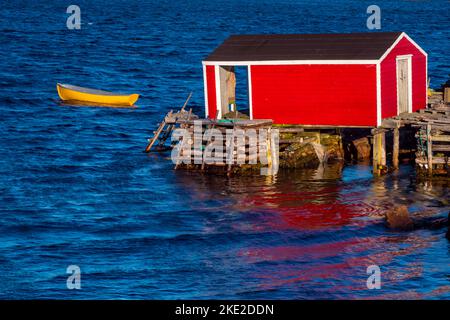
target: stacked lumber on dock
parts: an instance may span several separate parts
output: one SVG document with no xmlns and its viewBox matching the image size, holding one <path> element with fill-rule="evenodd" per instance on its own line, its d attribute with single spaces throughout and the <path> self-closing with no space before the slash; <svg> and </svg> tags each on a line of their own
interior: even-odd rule
<svg viewBox="0 0 450 320">
<path fill-rule="evenodd" d="M 183 137 L 177 146 L 176 155 L 177 160 L 175 169 L 184 168 L 192 170 L 211 171 L 220 171 L 229 174 L 251 170 L 260 169 L 266 167 L 269 172 L 271 168 L 278 168 L 278 156 L 277 141 L 273 141 L 274 137 L 271 133 L 272 125 L 272 120 L 263 119 L 257 120 L 244 120 L 240 119 L 232 120 L 224 120 L 202 119 L 194 120 L 178 119 L 177 123 L 185 130 L 186 138 Z M 211 130 L 216 130 L 223 138 L 219 146 Z M 208 161 L 207 150 L 214 150 L 214 161 Z"/>
<path fill-rule="evenodd" d="M 428 171 L 429 174 L 438 173 L 448 173 L 450 150 L 450 121 L 446 126 L 441 124 L 436 124 L 433 122 L 428 122 L 426 125 L 424 123 L 416 135 L 418 142 L 418 151 L 416 157 L 416 162 L 419 167 Z"/>
<path fill-rule="evenodd" d="M 419 129 L 416 135 L 417 141 L 416 163 L 420 169 L 424 169 L 429 175 L 438 174 L 449 174 L 448 170 L 450 151 L 450 106 L 438 102 L 429 109 L 421 110 L 414 120 L 408 119 L 412 126 L 420 128 Z"/>
</svg>

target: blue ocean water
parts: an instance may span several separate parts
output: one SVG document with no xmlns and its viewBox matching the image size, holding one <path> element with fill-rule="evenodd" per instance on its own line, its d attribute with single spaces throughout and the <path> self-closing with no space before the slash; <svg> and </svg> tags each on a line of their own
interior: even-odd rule
<svg viewBox="0 0 450 320">
<path fill-rule="evenodd" d="M 282 172 L 276 177 L 219 177 L 175 171 L 167 155 L 142 153 L 147 138 L 167 111 L 180 106 L 191 90 L 194 94 L 190 105 L 197 114 L 202 114 L 203 92 L 201 60 L 230 34 L 251 33 L 314 33 L 366 31 L 367 8 L 373 1 L 236 0 L 128 1 L 3 1 L 0 6 L 0 151 L 0 299 L 185 299 L 230 298 L 254 299 L 425 298 L 435 299 L 450 298 L 450 243 L 444 238 L 445 229 L 396 232 L 384 228 L 381 216 L 394 205 L 406 204 L 412 212 L 429 212 L 445 216 L 450 209 L 448 183 L 417 183 L 412 168 L 405 164 L 398 173 L 374 180 L 367 165 L 331 166 L 291 173 Z M 382 31 L 405 31 L 428 52 L 431 86 L 436 87 L 447 80 L 450 68 L 449 53 L 450 5 L 449 1 L 375 1 L 382 9 Z M 142 94 L 136 109 L 94 108 L 65 105 L 57 99 L 56 82 L 68 83 L 114 91 L 136 92 Z M 381 266 L 382 289 L 368 291 L 366 268 L 373 264 Z M 81 30 L 68 30 L 66 8 L 75 3 L 81 8 Z M 81 267 L 81 290 L 68 290 L 66 269 L 70 264 Z"/>
</svg>

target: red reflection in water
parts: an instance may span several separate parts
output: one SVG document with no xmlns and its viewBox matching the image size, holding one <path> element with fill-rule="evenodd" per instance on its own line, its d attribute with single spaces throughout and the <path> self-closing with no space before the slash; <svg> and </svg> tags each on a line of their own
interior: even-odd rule
<svg viewBox="0 0 450 320">
<path fill-rule="evenodd" d="M 305 261 L 309 261 L 313 259 L 320 259 L 335 256 L 344 252 L 348 254 L 359 252 L 367 249 L 364 238 L 357 240 L 353 240 L 330 243 L 316 244 L 305 246 L 282 246 L 266 248 L 257 248 L 239 251 L 239 255 L 244 256 L 249 260 L 248 262 L 254 263 L 264 261 L 300 260 Z"/>
<path fill-rule="evenodd" d="M 296 193 L 269 195 L 249 195 L 245 202 L 254 204 L 267 209 L 275 216 L 267 222 L 269 228 L 273 230 L 293 229 L 304 230 L 316 230 L 340 227 L 350 224 L 356 218 L 367 217 L 367 211 L 373 211 L 373 208 L 363 203 L 345 203 L 340 200 L 339 189 L 337 187 L 321 190 L 320 195 L 315 192 L 300 191 Z"/>
<path fill-rule="evenodd" d="M 419 300 L 435 298 L 441 297 L 442 295 L 450 293 L 450 284 L 445 286 L 441 286 L 431 291 L 427 292 L 420 292 L 413 290 L 397 293 L 383 294 L 367 298 L 371 300 L 375 299 L 380 300 Z"/>
<path fill-rule="evenodd" d="M 273 228 L 292 228 L 304 230 L 314 230 L 348 225 L 354 218 L 363 216 L 362 212 L 359 209 L 353 205 L 349 205 L 337 202 L 321 204 L 323 203 L 312 203 L 302 206 L 300 210 L 293 207 L 288 208 L 283 207 L 277 212 L 282 220 L 272 224 Z M 284 226 L 281 222 L 284 222 Z"/>
<path fill-rule="evenodd" d="M 388 299 L 393 298 L 413 299 L 437 296 L 448 293 L 448 287 L 444 286 L 427 293 L 421 293 L 403 288 L 398 290 L 404 292 L 396 294 L 397 287 L 419 281 L 424 277 L 424 267 L 420 262 L 416 263 L 416 257 L 420 257 L 424 249 L 437 241 L 436 237 L 419 235 L 414 232 L 400 235 L 391 231 L 375 228 L 360 228 L 368 224 L 381 223 L 380 217 L 399 200 L 411 203 L 417 200 L 417 195 L 410 196 L 402 192 L 402 185 L 389 185 L 382 179 L 371 181 L 365 185 L 364 181 L 340 183 L 338 174 L 312 178 L 304 172 L 298 176 L 292 175 L 279 176 L 275 178 L 250 178 L 242 177 L 226 180 L 220 178 L 202 177 L 201 184 L 190 178 L 183 181 L 183 185 L 190 187 L 192 198 L 196 201 L 198 210 L 211 210 L 210 205 L 204 206 L 204 201 L 216 200 L 214 208 L 222 210 L 220 222 L 240 232 L 262 233 L 259 244 L 254 247 L 240 249 L 237 256 L 245 266 L 255 266 L 250 277 L 258 280 L 256 290 L 273 290 L 290 288 L 304 287 L 326 296 L 352 298 L 359 298 L 370 295 L 374 298 Z M 390 287 L 390 295 L 384 295 L 379 291 L 367 291 L 366 282 L 368 276 L 366 270 L 369 265 L 377 265 L 382 268 L 382 284 Z M 287 245 L 269 246 L 265 245 L 267 231 L 279 231 L 280 239 Z M 311 244 L 297 245 L 297 241 L 291 242 L 289 236 L 299 234 L 311 235 Z M 211 225 L 212 232 L 216 232 L 216 218 Z M 338 230 L 348 226 L 353 226 L 346 231 Z M 422 215 L 428 209 L 421 208 Z M 235 255 L 235 251 L 231 251 L 230 255 Z M 378 236 L 380 231 L 385 236 Z"/>
<path fill-rule="evenodd" d="M 319 289 L 336 295 L 340 292 L 355 291 L 355 298 L 358 291 L 367 290 L 366 283 L 366 268 L 371 265 L 377 265 L 382 268 L 384 285 L 400 282 L 423 276 L 423 267 L 419 264 L 410 265 L 405 268 L 388 267 L 395 258 L 412 254 L 416 254 L 420 251 L 430 246 L 435 239 L 424 239 L 418 236 L 411 235 L 406 238 L 402 237 L 395 238 L 377 237 L 323 244 L 317 244 L 287 248 L 283 247 L 260 248 L 248 249 L 239 253 L 252 263 L 264 261 L 279 261 L 288 260 L 309 262 L 308 265 L 293 264 L 291 268 L 286 268 L 277 273 L 257 274 L 254 275 L 264 281 L 260 286 L 262 290 L 269 290 L 288 285 L 299 285 L 310 282 L 327 280 L 328 285 Z M 331 262 L 333 258 L 344 258 L 341 262 Z M 354 283 L 343 287 L 342 282 Z M 361 255 L 362 251 L 367 253 Z"/>
</svg>

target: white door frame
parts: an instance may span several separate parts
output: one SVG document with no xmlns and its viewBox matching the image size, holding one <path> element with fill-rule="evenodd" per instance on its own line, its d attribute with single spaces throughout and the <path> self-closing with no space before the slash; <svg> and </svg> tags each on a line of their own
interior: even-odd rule
<svg viewBox="0 0 450 320">
<path fill-rule="evenodd" d="M 248 96 L 249 114 L 250 120 L 253 120 L 253 111 L 252 92 L 252 80 L 251 65 L 248 65 L 247 69 L 248 81 Z"/>
<path fill-rule="evenodd" d="M 396 57 L 396 80 L 397 102 L 397 116 L 399 113 L 399 104 L 400 100 L 399 87 L 398 75 L 399 67 L 399 60 L 407 60 L 408 75 L 408 79 L 407 83 L 408 87 L 408 112 L 412 114 L 412 55 L 410 54 L 408 55 L 400 55 Z"/>
<path fill-rule="evenodd" d="M 216 98 L 216 119 L 222 119 L 222 112 L 221 103 L 222 105 L 221 96 L 221 90 L 220 69 L 223 66 L 233 66 L 235 67 L 242 66 L 241 64 L 235 65 L 229 64 L 221 65 L 215 64 L 215 76 Z M 251 65 L 249 64 L 245 66 L 247 66 L 248 88 L 248 98 L 249 114 L 249 118 L 253 121 L 253 109 L 252 96 Z M 206 72 L 204 76 L 206 78 Z M 204 65 L 209 65 L 208 63 Z"/>
<path fill-rule="evenodd" d="M 215 65 L 215 75 L 216 103 L 216 119 L 221 119 L 222 117 L 221 99 L 220 76 L 220 65 Z"/>
</svg>

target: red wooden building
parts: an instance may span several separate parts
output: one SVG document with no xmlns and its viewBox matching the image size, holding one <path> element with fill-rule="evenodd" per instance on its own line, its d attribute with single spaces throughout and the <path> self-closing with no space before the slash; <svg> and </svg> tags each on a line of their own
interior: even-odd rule
<svg viewBox="0 0 450 320">
<path fill-rule="evenodd" d="M 206 117 L 219 118 L 233 108 L 235 97 L 235 67 L 242 66 L 247 67 L 248 77 L 248 85 L 249 115 L 251 119 L 273 119 L 274 123 L 317 126 L 373 127 L 381 124 L 382 119 L 398 115 L 403 112 L 412 112 L 425 107 L 427 102 L 427 54 L 406 33 L 396 32 L 376 32 L 370 33 L 335 34 L 271 35 L 247 35 L 231 36 L 203 61 Z"/>
</svg>

